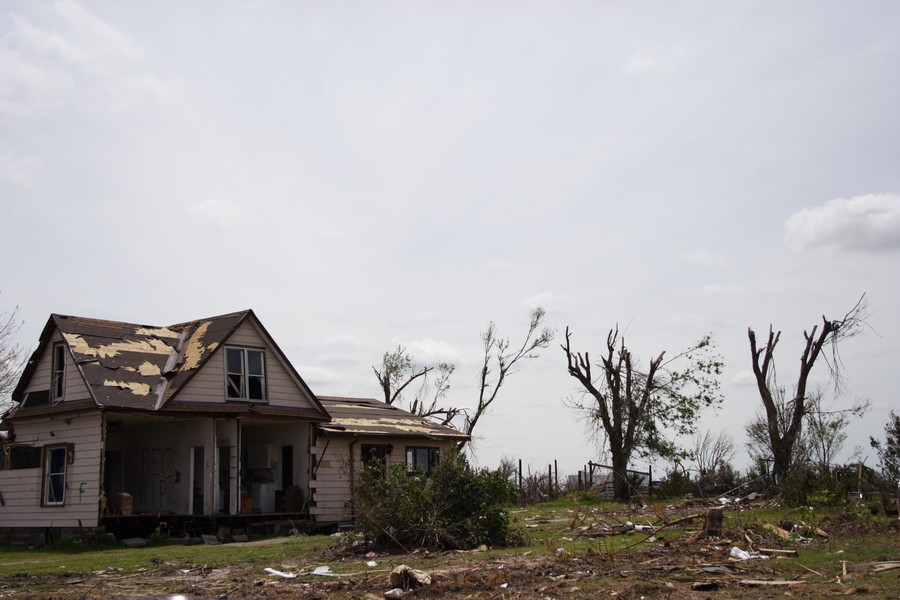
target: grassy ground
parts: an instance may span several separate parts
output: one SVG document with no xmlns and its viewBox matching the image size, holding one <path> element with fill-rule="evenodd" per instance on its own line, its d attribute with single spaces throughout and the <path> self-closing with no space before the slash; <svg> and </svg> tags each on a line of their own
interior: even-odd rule
<svg viewBox="0 0 900 600">
<path fill-rule="evenodd" d="M 401 563 L 435 574 L 435 584 L 410 593 L 411 597 L 543 598 L 613 596 L 621 598 L 707 598 L 713 592 L 693 589 L 702 583 L 718 590 L 719 597 L 820 597 L 845 594 L 900 598 L 900 569 L 876 574 L 868 563 L 900 559 L 900 531 L 897 520 L 859 512 L 851 519 L 837 511 L 788 510 L 764 506 L 727 510 L 722 538 L 708 539 L 697 535 L 709 506 L 681 503 L 638 508 L 612 503 L 580 501 L 572 499 L 511 510 L 511 517 L 528 538 L 527 546 L 511 549 L 482 549 L 471 552 L 425 553 L 367 556 L 346 537 L 300 536 L 214 546 L 184 546 L 174 543 L 135 549 L 85 549 L 85 544 L 69 543 L 41 550 L 0 549 L 0 598 L 50 597 L 65 598 L 149 597 L 182 594 L 197 597 L 257 597 L 380 598 L 387 587 L 387 573 Z M 730 548 L 796 550 L 796 556 L 735 562 L 729 559 Z M 749 587 L 748 580 L 792 582 L 781 587 Z M 266 574 L 266 566 L 299 575 L 291 580 Z M 322 565 L 341 577 L 308 574 Z M 797 527 L 785 540 L 772 526 Z M 634 531 L 634 525 L 647 527 L 647 532 Z"/>
</svg>

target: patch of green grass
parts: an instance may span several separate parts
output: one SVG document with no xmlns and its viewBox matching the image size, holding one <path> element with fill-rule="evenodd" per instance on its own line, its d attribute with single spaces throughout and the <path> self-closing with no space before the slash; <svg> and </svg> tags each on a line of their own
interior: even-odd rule
<svg viewBox="0 0 900 600">
<path fill-rule="evenodd" d="M 81 574 L 110 569 L 114 569 L 124 574 L 136 573 L 142 570 L 157 571 L 172 571 L 197 565 L 204 565 L 210 568 L 220 568 L 237 564 L 279 567 L 282 563 L 312 560 L 317 556 L 323 556 L 334 543 L 333 539 L 327 536 L 300 536 L 281 538 L 257 544 L 226 544 L 214 546 L 186 546 L 175 543 L 169 545 L 140 548 L 122 548 L 76 552 L 69 548 L 62 550 L 52 548 L 36 550 L 0 550 L 0 579 L 26 575 Z"/>
</svg>

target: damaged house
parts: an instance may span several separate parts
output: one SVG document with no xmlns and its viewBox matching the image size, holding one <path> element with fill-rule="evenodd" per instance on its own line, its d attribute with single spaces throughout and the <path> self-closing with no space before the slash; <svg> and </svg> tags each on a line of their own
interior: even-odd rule
<svg viewBox="0 0 900 600">
<path fill-rule="evenodd" d="M 440 425 L 396 407 L 374 399 L 319 396 L 319 400 L 332 417 L 330 421 L 319 424 L 312 449 L 314 468 L 311 484 L 316 504 L 309 510 L 318 522 L 344 522 L 352 520 L 352 505 L 347 501 L 349 488 L 360 468 L 376 460 L 387 469 L 399 464 L 405 464 L 408 471 L 430 473 L 436 465 L 441 453 L 448 451 L 469 436 L 454 429 Z"/>
<path fill-rule="evenodd" d="M 164 520 L 173 531 L 212 531 L 221 524 L 247 526 L 277 514 L 318 525 L 351 519 L 349 496 L 355 466 L 369 453 L 381 453 L 389 463 L 411 458 L 413 465 L 425 467 L 461 433 L 384 405 L 392 420 L 376 407 L 353 399 L 317 399 L 252 311 L 245 311 L 162 327 L 149 326 L 52 314 L 12 396 L 15 406 L 3 417 L 0 460 L 0 527 L 40 530 L 102 527 L 119 535 L 144 535 Z"/>
</svg>

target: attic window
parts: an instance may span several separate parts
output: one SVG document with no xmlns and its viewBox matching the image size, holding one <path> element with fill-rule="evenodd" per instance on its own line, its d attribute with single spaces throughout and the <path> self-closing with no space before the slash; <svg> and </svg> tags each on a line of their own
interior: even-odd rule
<svg viewBox="0 0 900 600">
<path fill-rule="evenodd" d="M 226 371 L 226 395 L 228 399 L 249 400 L 261 401 L 265 399 L 265 363 L 263 351 L 244 348 L 236 348 L 230 347 L 225 349 Z"/>
<path fill-rule="evenodd" d="M 51 402 L 62 400 L 64 391 L 65 371 L 65 346 L 61 343 L 55 343 L 52 349 L 52 366 L 51 381 L 50 398 Z"/>
</svg>

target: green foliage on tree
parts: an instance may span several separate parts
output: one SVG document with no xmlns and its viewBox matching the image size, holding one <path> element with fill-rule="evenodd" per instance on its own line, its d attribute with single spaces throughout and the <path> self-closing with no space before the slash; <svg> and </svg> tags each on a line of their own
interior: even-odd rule
<svg viewBox="0 0 900 600">
<path fill-rule="evenodd" d="M 408 473 L 405 465 L 397 465 L 385 472 L 383 465 L 377 464 L 363 468 L 354 486 L 353 498 L 356 526 L 367 538 L 379 547 L 409 551 L 417 548 L 440 549 L 466 549 L 481 546 L 505 546 L 518 542 L 520 537 L 510 527 L 508 508 L 516 502 L 518 493 L 514 485 L 499 471 L 472 469 L 463 455 L 455 450 L 442 455 L 435 470 L 427 478 L 421 473 Z"/>
<path fill-rule="evenodd" d="M 508 377 L 514 373 L 518 362 L 538 357 L 538 351 L 547 347 L 555 335 L 555 331 L 543 325 L 547 312 L 539 306 L 531 310 L 529 325 L 525 338 L 520 346 L 510 346 L 509 338 L 503 337 L 498 333 L 495 322 L 491 321 L 481 335 L 481 340 L 484 351 L 482 364 L 479 374 L 479 389 L 477 401 L 474 407 L 453 406 L 447 402 L 451 379 L 456 367 L 448 363 L 440 363 L 432 382 L 428 381 L 429 373 L 436 371 L 434 366 L 419 366 L 404 346 L 400 345 L 393 351 L 384 353 L 380 367 L 372 367 L 378 381 L 386 404 L 401 403 L 404 393 L 414 381 L 420 380 L 421 384 L 412 401 L 408 403 L 408 411 L 448 426 L 454 426 L 471 437 L 477 424 L 497 399 L 500 389 Z M 460 451 L 467 444 L 467 440 L 458 444 Z M 455 423 L 459 416 L 463 423 Z"/>
<path fill-rule="evenodd" d="M 701 409 L 721 403 L 718 380 L 723 364 L 710 335 L 705 336 L 687 349 L 667 360 L 664 351 L 650 361 L 645 371 L 620 337 L 618 329 L 610 330 L 606 343 L 606 349 L 597 363 L 592 363 L 589 354 L 571 351 L 570 343 L 571 333 L 566 329 L 566 343 L 561 347 L 566 354 L 568 373 L 578 380 L 585 393 L 570 402 L 571 406 L 586 416 L 589 424 L 606 443 L 610 455 L 613 474 L 614 497 L 627 500 L 631 494 L 626 472 L 633 453 L 671 458 L 688 455 L 676 446 L 670 435 L 691 435 L 694 431 Z"/>
<path fill-rule="evenodd" d="M 883 443 L 875 438 L 870 438 L 871 446 L 875 448 L 879 456 L 882 473 L 890 482 L 900 486 L 900 416 L 893 411 L 890 412 L 889 420 L 885 425 L 885 440 Z"/>
</svg>

